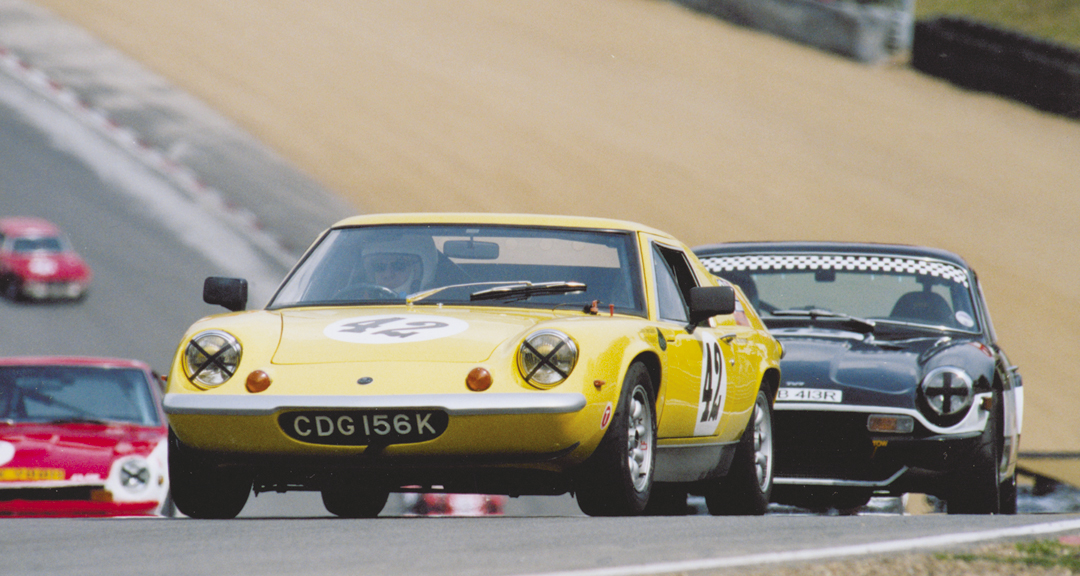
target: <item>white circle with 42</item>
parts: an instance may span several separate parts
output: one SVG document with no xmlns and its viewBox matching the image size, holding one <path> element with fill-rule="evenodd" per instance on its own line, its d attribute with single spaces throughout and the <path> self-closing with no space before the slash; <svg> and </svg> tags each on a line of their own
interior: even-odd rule
<svg viewBox="0 0 1080 576">
<path fill-rule="evenodd" d="M 438 316 L 405 314 L 401 315 L 384 315 L 353 317 L 337 321 L 327 326 L 323 332 L 329 338 L 340 341 L 359 344 L 393 344 L 408 343 L 431 340 L 453 336 L 466 330 L 469 326 L 467 322 L 458 319 Z"/>
<path fill-rule="evenodd" d="M 0 441 L 0 466 L 4 465 L 11 461 L 15 454 L 15 448 L 12 443 Z"/>
</svg>

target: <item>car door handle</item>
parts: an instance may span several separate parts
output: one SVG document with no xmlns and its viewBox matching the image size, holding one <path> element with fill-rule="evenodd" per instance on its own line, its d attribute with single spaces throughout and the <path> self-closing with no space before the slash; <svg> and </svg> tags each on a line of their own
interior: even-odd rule
<svg viewBox="0 0 1080 576">
<path fill-rule="evenodd" d="M 729 333 L 719 337 L 718 340 L 730 343 L 738 336 L 737 333 Z"/>
</svg>

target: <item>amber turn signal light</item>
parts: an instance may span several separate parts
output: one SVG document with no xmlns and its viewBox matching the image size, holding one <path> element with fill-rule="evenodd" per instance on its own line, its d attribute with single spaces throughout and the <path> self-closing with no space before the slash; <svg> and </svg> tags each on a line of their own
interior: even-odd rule
<svg viewBox="0 0 1080 576">
<path fill-rule="evenodd" d="M 272 383 L 270 376 L 265 372 L 261 370 L 256 370 L 248 375 L 245 386 L 248 391 L 252 393 L 257 393 L 265 391 Z"/>
<path fill-rule="evenodd" d="M 468 374 L 466 380 L 466 385 L 469 390 L 480 392 L 489 389 L 493 382 L 492 376 L 488 370 L 482 367 L 478 367 L 471 370 Z"/>
</svg>

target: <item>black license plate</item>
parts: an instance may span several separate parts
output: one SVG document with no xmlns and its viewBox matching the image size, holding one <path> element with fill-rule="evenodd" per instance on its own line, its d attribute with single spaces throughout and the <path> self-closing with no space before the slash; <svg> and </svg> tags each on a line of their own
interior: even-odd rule
<svg viewBox="0 0 1080 576">
<path fill-rule="evenodd" d="M 439 437 L 446 430 L 449 418 L 446 412 L 435 410 L 308 410 L 282 413 L 279 417 L 279 425 L 288 436 L 299 441 L 313 444 L 358 446 L 414 443 L 426 441 Z"/>
</svg>

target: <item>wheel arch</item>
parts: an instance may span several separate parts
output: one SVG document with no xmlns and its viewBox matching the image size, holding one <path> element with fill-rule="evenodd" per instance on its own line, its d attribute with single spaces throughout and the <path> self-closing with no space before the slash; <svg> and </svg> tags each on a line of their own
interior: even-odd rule
<svg viewBox="0 0 1080 576">
<path fill-rule="evenodd" d="M 780 370 L 777 368 L 769 368 L 764 373 L 762 377 L 761 388 L 765 390 L 770 402 L 770 405 L 774 406 L 780 383 Z"/>
</svg>

